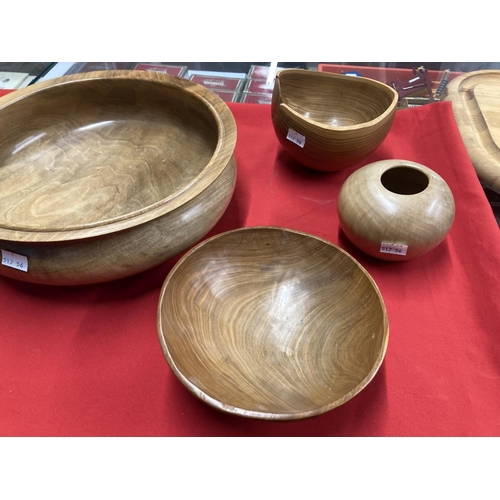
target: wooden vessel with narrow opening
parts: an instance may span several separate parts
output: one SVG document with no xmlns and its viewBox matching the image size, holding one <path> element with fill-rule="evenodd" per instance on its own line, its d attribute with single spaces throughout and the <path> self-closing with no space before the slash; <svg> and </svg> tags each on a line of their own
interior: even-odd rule
<svg viewBox="0 0 500 500">
<path fill-rule="evenodd" d="M 455 214 L 455 206 L 453 194 L 444 179 L 428 167 L 415 162 L 395 159 L 379 161 L 365 166 L 353 172 L 347 179 L 340 190 L 338 198 L 338 212 L 340 224 L 345 234 L 356 246 L 369 255 L 385 260 L 407 260 L 421 256 L 429 252 L 443 241 L 451 229 Z"/>
</svg>

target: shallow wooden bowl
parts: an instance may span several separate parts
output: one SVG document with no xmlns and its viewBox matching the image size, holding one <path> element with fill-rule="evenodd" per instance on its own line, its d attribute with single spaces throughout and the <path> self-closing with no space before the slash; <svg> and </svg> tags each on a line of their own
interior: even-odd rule
<svg viewBox="0 0 500 500">
<path fill-rule="evenodd" d="M 22 280 L 53 285 L 74 285 L 106 281 L 131 275 L 152 267 L 196 243 L 215 225 L 227 207 L 235 187 L 236 166 L 234 156 L 236 129 L 234 119 L 227 105 L 212 92 L 192 82 L 160 73 L 131 71 L 108 71 L 67 76 L 39 83 L 0 98 L 0 247 L 2 251 L 1 274 Z"/>
<path fill-rule="evenodd" d="M 277 74 L 271 107 L 274 130 L 281 145 L 297 161 L 307 167 L 321 171 L 335 171 L 354 166 L 372 153 L 383 141 L 391 128 L 396 111 L 398 96 L 397 92 L 386 84 L 370 79 L 315 71 L 290 69 L 281 71 Z"/>
<path fill-rule="evenodd" d="M 383 361 L 388 341 L 388 320 L 382 297 L 372 278 L 351 256 L 337 246 L 311 235 L 287 229 L 270 227 L 249 227 L 216 235 L 193 248 L 176 264 L 164 283 L 159 300 L 157 322 L 159 339 L 168 365 L 189 391 L 206 403 L 222 411 L 246 417 L 274 420 L 289 420 L 315 416 L 339 406 L 358 394 L 372 379 Z"/>
</svg>

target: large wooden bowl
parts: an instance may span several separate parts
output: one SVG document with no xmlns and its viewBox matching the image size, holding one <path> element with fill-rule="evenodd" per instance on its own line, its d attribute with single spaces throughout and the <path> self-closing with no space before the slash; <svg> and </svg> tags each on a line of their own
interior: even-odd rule
<svg viewBox="0 0 500 500">
<path fill-rule="evenodd" d="M 308 234 L 281 228 L 251 227 L 219 234 L 199 244 L 182 257 L 167 277 L 160 294 L 157 321 L 159 339 L 168 365 L 189 391 L 206 403 L 222 411 L 246 417 L 274 420 L 289 420 L 315 416 L 339 406 L 358 394 L 372 379 L 383 361 L 388 341 L 388 320 L 382 297 L 372 278 L 351 256 L 333 244 Z"/>
<path fill-rule="evenodd" d="M 236 137 L 235 121 L 227 105 L 213 93 L 201 86 L 186 80 L 160 73 L 131 71 L 109 71 L 67 76 L 39 83 L 0 98 L 0 246 L 3 258 L 0 273 L 21 280 L 54 285 L 74 285 L 106 281 L 134 274 L 156 265 L 196 243 L 215 225 L 227 207 L 235 187 L 236 166 L 234 156 Z"/>
<path fill-rule="evenodd" d="M 386 84 L 370 79 L 315 71 L 290 69 L 281 71 L 277 74 L 272 101 L 272 119 L 276 135 L 281 145 L 296 161 L 309 168 L 321 171 L 336 171 L 357 165 L 374 151 L 383 141 L 391 128 L 396 111 L 398 96 L 397 92 Z"/>
</svg>

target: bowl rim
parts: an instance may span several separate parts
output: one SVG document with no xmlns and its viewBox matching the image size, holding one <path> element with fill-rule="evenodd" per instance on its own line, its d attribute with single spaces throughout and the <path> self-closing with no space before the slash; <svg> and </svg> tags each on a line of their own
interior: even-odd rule
<svg viewBox="0 0 500 500">
<path fill-rule="evenodd" d="M 372 380 L 382 365 L 387 351 L 389 336 L 389 325 L 387 311 L 381 292 L 370 273 L 350 254 L 339 246 L 327 240 L 312 234 L 302 231 L 279 226 L 248 226 L 223 232 L 210 237 L 200 242 L 190 249 L 177 261 L 168 274 L 162 286 L 158 300 L 157 313 L 157 335 L 166 361 L 173 373 L 190 392 L 206 404 L 224 412 L 249 418 L 268 420 L 295 420 L 313 417 L 329 411 L 347 402 L 363 390 Z M 283 232 L 294 233 L 305 237 L 314 239 L 331 247 L 345 255 L 368 279 L 377 297 L 382 311 L 384 332 L 382 344 L 372 368 L 358 385 L 336 400 L 308 411 L 284 413 L 278 413 L 243 409 L 223 402 L 209 395 L 189 380 L 177 366 L 169 350 L 163 330 L 162 311 L 166 291 L 173 278 L 182 267 L 184 262 L 206 245 L 215 240 L 223 238 L 234 233 L 245 231 L 259 231 L 268 230 Z"/>
<path fill-rule="evenodd" d="M 231 111 L 225 102 L 213 92 L 201 85 L 179 77 L 159 72 L 130 70 L 111 70 L 72 74 L 50 79 L 19 89 L 0 98 L 0 113 L 6 108 L 32 96 L 58 86 L 79 84 L 93 80 L 134 80 L 150 82 L 170 88 L 175 87 L 189 93 L 209 110 L 217 126 L 218 138 L 215 149 L 210 159 L 201 172 L 188 183 L 167 197 L 141 209 L 106 220 L 83 224 L 70 228 L 29 229 L 18 227 L 0 222 L 0 239 L 22 243 L 71 241 L 114 233 L 141 225 L 173 211 L 196 197 L 211 185 L 225 170 L 229 166 L 234 155 L 237 138 L 236 122 Z"/>
<path fill-rule="evenodd" d="M 348 131 L 361 130 L 372 127 L 385 120 L 396 111 L 399 98 L 399 96 L 395 89 L 388 85 L 377 80 L 365 77 L 357 77 L 333 73 L 322 72 L 303 69 L 283 69 L 277 72 L 275 88 L 279 96 L 279 101 L 278 105 L 284 107 L 300 121 L 303 121 L 314 126 L 327 131 Z M 295 110 L 291 105 L 284 101 L 282 97 L 280 76 L 283 76 L 296 74 L 305 75 L 306 73 L 313 78 L 323 78 L 333 80 L 355 79 L 357 81 L 363 82 L 375 87 L 388 91 L 392 96 L 391 102 L 384 112 L 373 119 L 359 124 L 351 125 L 329 125 L 310 118 L 306 118 Z"/>
</svg>

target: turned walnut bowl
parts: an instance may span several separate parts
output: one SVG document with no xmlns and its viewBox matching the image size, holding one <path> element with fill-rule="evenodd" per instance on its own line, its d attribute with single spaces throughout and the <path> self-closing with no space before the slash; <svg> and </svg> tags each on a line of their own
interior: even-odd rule
<svg viewBox="0 0 500 500">
<path fill-rule="evenodd" d="M 277 73 L 273 94 L 271 109 L 274 129 L 281 146 L 298 162 L 308 168 L 320 171 L 336 171 L 355 166 L 377 149 L 390 131 L 395 116 L 398 99 L 398 93 L 386 84 L 367 78 L 306 70 L 286 69 Z"/>
<path fill-rule="evenodd" d="M 324 240 L 305 233 L 277 227 L 249 227 L 219 234 L 199 243 L 181 258 L 166 278 L 160 294 L 157 319 L 158 335 L 168 365 L 185 387 L 203 402 L 219 410 L 239 416 L 269 420 L 293 420 L 319 415 L 347 402 L 370 383 L 383 361 L 388 341 L 388 321 L 384 303 L 376 284 L 364 268 L 342 249 Z"/>
<path fill-rule="evenodd" d="M 218 221 L 227 207 L 234 190 L 236 174 L 234 154 L 236 131 L 234 119 L 227 105 L 212 92 L 192 82 L 161 73 L 132 71 L 108 71 L 72 75 L 42 82 L 14 92 L 0 99 L 0 244 L 2 252 L 1 274 L 21 280 L 54 285 L 76 285 L 107 281 L 131 275 L 150 268 L 179 253 L 200 240 Z"/>
</svg>

